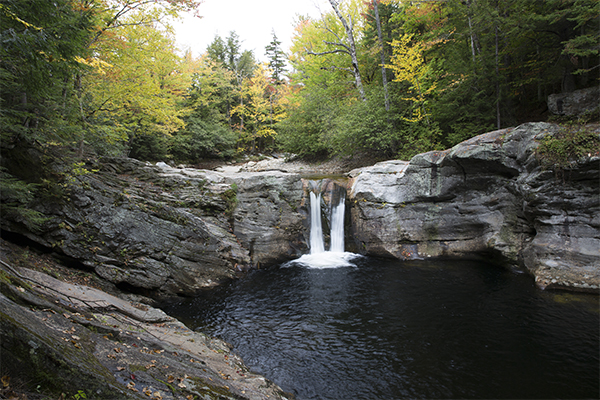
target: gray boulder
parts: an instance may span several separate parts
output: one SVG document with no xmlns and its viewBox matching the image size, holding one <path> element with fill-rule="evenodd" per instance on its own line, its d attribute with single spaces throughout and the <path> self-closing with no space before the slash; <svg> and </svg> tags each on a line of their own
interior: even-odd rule
<svg viewBox="0 0 600 400">
<path fill-rule="evenodd" d="M 421 259 L 433 257 L 484 257 L 489 261 L 525 269 L 534 275 L 541 287 L 567 287 L 584 290 L 597 290 L 600 284 L 600 207 L 598 196 L 600 157 L 589 157 L 573 166 L 569 180 L 562 182 L 553 173 L 540 167 L 534 154 L 540 138 L 558 132 L 556 124 L 530 123 L 517 127 L 492 132 L 472 138 L 448 150 L 417 155 L 409 162 L 392 161 L 353 171 L 350 192 L 352 223 L 351 230 L 356 242 L 356 248 L 365 254 L 403 259 Z"/>
<path fill-rule="evenodd" d="M 554 94 L 549 95 L 547 103 L 550 112 L 555 115 L 574 116 L 579 115 L 596 110 L 600 107 L 600 89 L 599 85 L 594 87 L 588 88 L 566 93 Z"/>
</svg>

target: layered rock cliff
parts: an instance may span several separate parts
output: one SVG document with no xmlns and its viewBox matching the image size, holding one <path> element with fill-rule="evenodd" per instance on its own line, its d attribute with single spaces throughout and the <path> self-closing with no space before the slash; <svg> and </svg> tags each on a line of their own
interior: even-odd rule
<svg viewBox="0 0 600 400">
<path fill-rule="evenodd" d="M 463 257 L 482 256 L 490 261 L 522 268 L 534 275 L 540 287 L 557 287 L 596 291 L 600 286 L 600 218 L 599 186 L 600 182 L 600 155 L 592 154 L 571 165 L 566 178 L 558 177 L 551 169 L 543 168 L 536 157 L 535 150 L 543 136 L 555 134 L 559 129 L 558 125 L 543 123 L 530 123 L 516 127 L 492 132 L 472 138 L 448 150 L 417 155 L 410 162 L 389 161 L 351 172 L 350 203 L 352 207 L 351 229 L 358 251 L 368 255 L 406 259 L 441 257 Z"/>
<path fill-rule="evenodd" d="M 202 288 L 213 286 L 247 269 L 287 260 L 307 250 L 303 240 L 303 217 L 299 211 L 302 199 L 302 183 L 299 175 L 276 172 L 262 173 L 225 173 L 187 168 L 173 168 L 164 163 L 154 165 L 125 158 L 113 158 L 90 163 L 87 167 L 90 172 L 61 187 L 63 194 L 60 198 L 39 198 L 34 208 L 49 219 L 39 230 L 33 231 L 18 220 L 4 219 L 1 224 L 4 230 L 20 234 L 68 258 L 72 263 L 94 271 L 101 277 L 123 289 L 151 298 L 180 294 L 189 295 Z"/>
<path fill-rule="evenodd" d="M 531 123 L 478 136 L 447 150 L 419 154 L 410 161 L 389 161 L 352 171 L 349 189 L 350 236 L 346 240 L 349 250 L 373 256 L 405 259 L 437 257 L 484 257 L 491 261 L 524 269 L 534 275 L 539 286 L 597 290 L 600 280 L 599 157 L 597 152 L 570 165 L 564 176 L 557 176 L 553 170 L 540 165 L 535 151 L 542 138 L 557 133 L 560 128 L 555 124 Z M 171 167 L 164 163 L 151 164 L 125 158 L 90 161 L 86 167 L 91 172 L 61 186 L 62 196 L 39 198 L 35 208 L 49 218 L 39 231 L 33 231 L 17 219 L 2 219 L 2 229 L 20 234 L 67 257 L 71 262 L 88 269 L 120 288 L 148 298 L 179 294 L 190 295 L 201 288 L 213 286 L 248 269 L 286 261 L 307 252 L 307 183 L 282 162 L 266 171 L 250 172 L 234 168 L 215 171 Z"/>
</svg>

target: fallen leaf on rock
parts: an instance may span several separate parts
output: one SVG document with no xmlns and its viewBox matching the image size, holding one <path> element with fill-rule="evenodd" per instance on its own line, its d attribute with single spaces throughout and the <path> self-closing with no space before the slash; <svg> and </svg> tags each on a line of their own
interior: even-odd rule
<svg viewBox="0 0 600 400">
<path fill-rule="evenodd" d="M 138 391 L 135 387 L 135 383 L 133 382 L 129 382 L 126 386 L 128 389 L 133 391 L 138 392 Z"/>
<path fill-rule="evenodd" d="M 186 386 L 183 382 L 182 380 L 181 382 L 179 382 L 177 386 L 181 388 L 186 388 Z"/>
<path fill-rule="evenodd" d="M 117 367 L 118 372 L 119 371 L 121 371 L 125 370 L 125 367 Z"/>
<path fill-rule="evenodd" d="M 162 396 L 160 393 L 161 392 L 154 392 L 153 394 L 153 398 L 157 399 L 158 400 L 162 400 L 163 397 Z"/>
<path fill-rule="evenodd" d="M 10 381 L 10 377 L 6 375 L 4 376 L 2 376 L 1 381 L 4 388 L 5 388 L 9 387 Z"/>
<path fill-rule="evenodd" d="M 80 340 L 80 337 L 76 335 L 72 335 L 71 337 L 73 338 L 71 339 Z"/>
<path fill-rule="evenodd" d="M 167 378 L 167 382 L 169 383 L 173 383 L 175 379 L 173 375 L 169 375 Z"/>
<path fill-rule="evenodd" d="M 113 350 L 117 353 L 121 353 L 124 351 L 120 348 L 114 348 Z"/>
<path fill-rule="evenodd" d="M 107 357 L 112 359 L 116 359 L 116 356 L 112 354 L 108 354 Z"/>
</svg>

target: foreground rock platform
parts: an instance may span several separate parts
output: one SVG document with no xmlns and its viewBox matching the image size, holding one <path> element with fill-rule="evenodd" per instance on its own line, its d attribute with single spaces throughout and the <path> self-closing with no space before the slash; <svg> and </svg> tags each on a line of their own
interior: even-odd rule
<svg viewBox="0 0 600 400">
<path fill-rule="evenodd" d="M 58 397 L 63 392 L 69 399 L 83 392 L 88 399 L 239 399 L 260 400 L 293 398 L 273 383 L 249 370 L 227 343 L 193 331 L 160 310 L 145 305 L 132 303 L 90 287 L 64 282 L 43 273 L 25 268 L 16 268 L 1 260 L 0 274 L 2 290 L 0 294 L 0 337 L 2 373 L 13 381 L 32 385 Z M 4 390 L 7 397 L 12 392 L 5 386 Z"/>
</svg>

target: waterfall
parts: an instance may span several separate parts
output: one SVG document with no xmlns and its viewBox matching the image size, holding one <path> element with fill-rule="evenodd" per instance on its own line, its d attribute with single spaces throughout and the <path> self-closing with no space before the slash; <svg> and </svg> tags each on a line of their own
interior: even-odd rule
<svg viewBox="0 0 600 400">
<path fill-rule="evenodd" d="M 335 198 L 333 191 L 330 197 L 330 207 L 331 211 L 330 226 L 330 251 L 344 253 L 344 226 L 345 204 L 345 196 L 343 191 L 339 190 L 339 198 L 334 205 Z M 325 249 L 322 224 L 321 202 L 322 194 L 310 191 L 310 213 L 311 217 L 310 236 L 310 254 L 324 253 Z"/>
<path fill-rule="evenodd" d="M 333 206 L 332 205 L 331 225 L 331 237 L 330 252 L 344 252 L 345 249 L 344 244 L 344 227 L 345 205 L 345 197 L 342 192 L 339 200 L 337 205 Z M 333 195 L 332 200 L 333 202 Z"/>
<path fill-rule="evenodd" d="M 311 191 L 310 194 L 311 225 L 310 230 L 310 250 L 311 254 L 321 253 L 325 251 L 324 248 L 324 244 L 322 228 L 321 213 L 321 193 L 317 194 Z"/>
<path fill-rule="evenodd" d="M 295 260 L 288 262 L 283 266 L 300 265 L 310 268 L 324 268 L 357 267 L 352 261 L 361 255 L 345 252 L 344 233 L 345 207 L 345 188 L 337 185 L 331 180 L 309 182 L 310 208 L 310 254 L 306 254 Z M 325 251 L 325 240 L 323 232 L 322 199 L 325 198 L 329 204 L 328 211 L 330 211 L 329 217 L 330 225 L 330 242 L 329 251 Z"/>
</svg>

